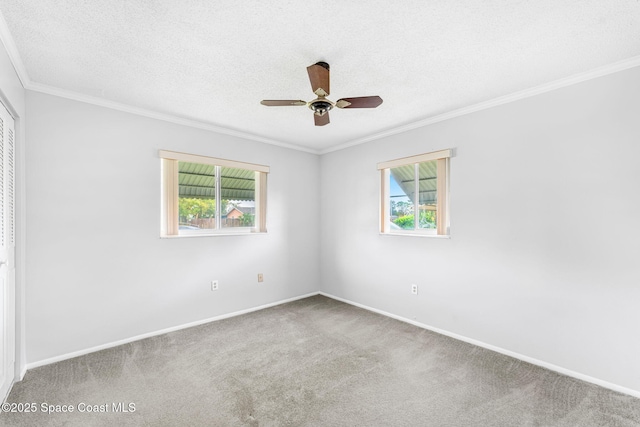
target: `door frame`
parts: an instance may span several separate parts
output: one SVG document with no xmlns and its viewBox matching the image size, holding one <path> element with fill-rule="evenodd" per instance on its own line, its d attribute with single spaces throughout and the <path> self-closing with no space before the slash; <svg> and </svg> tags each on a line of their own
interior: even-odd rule
<svg viewBox="0 0 640 427">
<path fill-rule="evenodd" d="M 24 155 L 23 124 L 20 116 L 2 89 L 0 87 L 0 103 L 14 120 L 14 222 L 13 226 L 15 235 L 14 252 L 13 258 L 14 262 L 13 301 L 14 305 L 13 334 L 14 365 L 13 376 L 5 396 L 0 396 L 0 402 L 4 402 L 10 393 L 13 385 L 24 377 L 26 364 L 24 354 L 24 340 L 25 336 L 24 329 L 24 289 L 22 285 L 24 276 L 24 247 L 23 243 L 25 211 L 24 206 Z"/>
</svg>

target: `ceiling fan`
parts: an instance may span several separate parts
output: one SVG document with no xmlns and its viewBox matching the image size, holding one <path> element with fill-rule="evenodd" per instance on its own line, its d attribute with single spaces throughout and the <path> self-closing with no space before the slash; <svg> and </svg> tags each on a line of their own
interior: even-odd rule
<svg viewBox="0 0 640 427">
<path fill-rule="evenodd" d="M 311 101 L 307 102 L 303 100 L 262 100 L 261 104 L 267 106 L 308 106 L 314 113 L 315 126 L 323 126 L 330 123 L 328 112 L 334 107 L 341 108 L 376 108 L 384 101 L 378 96 L 373 96 L 346 98 L 339 99 L 335 103 L 325 98 L 330 94 L 330 68 L 328 63 L 324 62 L 318 62 L 306 68 L 307 70 L 313 91 L 317 98 Z"/>
</svg>

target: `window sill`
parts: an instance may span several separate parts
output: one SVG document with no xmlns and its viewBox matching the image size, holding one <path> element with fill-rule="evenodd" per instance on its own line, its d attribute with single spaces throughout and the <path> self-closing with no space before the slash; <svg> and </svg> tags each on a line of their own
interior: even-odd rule
<svg viewBox="0 0 640 427">
<path fill-rule="evenodd" d="M 449 239 L 452 237 L 449 235 L 439 235 L 433 234 L 415 233 L 411 233 L 391 232 L 387 233 L 379 232 L 379 235 L 386 236 L 394 236 L 415 237 L 428 238 L 445 239 Z"/>
<path fill-rule="evenodd" d="M 161 235 L 160 238 L 163 239 L 172 239 L 202 237 L 213 237 L 236 236 L 263 235 L 267 235 L 267 232 L 223 232 L 221 233 L 199 233 L 176 235 Z"/>
</svg>

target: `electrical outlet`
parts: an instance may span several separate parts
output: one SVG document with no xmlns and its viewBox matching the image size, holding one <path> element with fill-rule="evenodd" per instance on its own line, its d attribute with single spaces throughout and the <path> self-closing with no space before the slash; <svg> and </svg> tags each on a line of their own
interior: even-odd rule
<svg viewBox="0 0 640 427">
<path fill-rule="evenodd" d="M 418 285 L 414 284 L 412 284 L 411 287 L 411 293 L 415 295 L 419 294 L 418 293 Z"/>
<path fill-rule="evenodd" d="M 218 280 L 212 280 L 211 283 L 211 291 L 217 291 L 219 287 L 219 283 Z"/>
<path fill-rule="evenodd" d="M 258 282 L 263 282 L 264 280 L 263 274 L 261 273 L 259 273 L 258 276 Z"/>
</svg>

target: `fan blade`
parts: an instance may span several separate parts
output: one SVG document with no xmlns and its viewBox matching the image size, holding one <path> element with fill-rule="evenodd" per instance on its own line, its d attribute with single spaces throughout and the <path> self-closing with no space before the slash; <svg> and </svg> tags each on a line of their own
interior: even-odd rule
<svg viewBox="0 0 640 427">
<path fill-rule="evenodd" d="M 300 100 L 263 100 L 262 99 L 261 104 L 267 106 L 290 106 L 307 105 L 306 101 Z"/>
<path fill-rule="evenodd" d="M 330 123 L 329 116 L 328 112 L 321 116 L 314 114 L 314 121 L 316 126 L 322 126 L 326 125 Z"/>
<path fill-rule="evenodd" d="M 307 69 L 310 80 L 313 92 L 318 96 L 328 96 L 330 93 L 330 78 L 329 65 L 324 62 L 319 62 L 308 67 Z"/>
<path fill-rule="evenodd" d="M 379 96 L 369 96 L 365 97 L 344 98 L 340 99 L 336 102 L 335 106 L 339 108 L 375 108 L 379 106 L 383 101 Z"/>
</svg>

